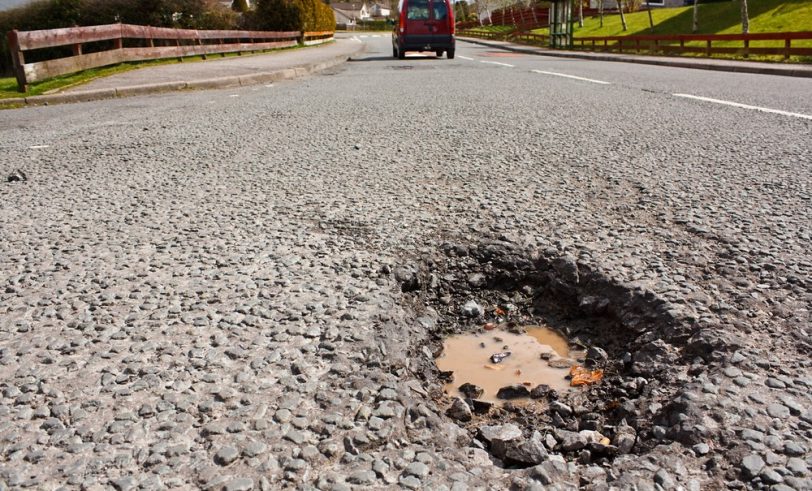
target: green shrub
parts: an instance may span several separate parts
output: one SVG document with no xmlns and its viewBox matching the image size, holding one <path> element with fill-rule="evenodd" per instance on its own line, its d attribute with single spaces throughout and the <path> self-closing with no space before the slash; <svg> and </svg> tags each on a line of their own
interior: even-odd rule
<svg viewBox="0 0 812 491">
<path fill-rule="evenodd" d="M 251 24 L 252 28 L 264 30 L 299 31 L 335 31 L 335 19 L 331 8 L 320 0 L 258 0 L 256 9 L 252 14 Z"/>
</svg>

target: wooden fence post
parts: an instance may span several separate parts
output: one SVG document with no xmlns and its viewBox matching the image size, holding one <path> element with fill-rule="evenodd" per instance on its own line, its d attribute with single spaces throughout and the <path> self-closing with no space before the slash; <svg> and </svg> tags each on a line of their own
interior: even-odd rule
<svg viewBox="0 0 812 491">
<path fill-rule="evenodd" d="M 28 88 L 24 68 L 25 63 L 23 54 L 19 47 L 18 36 L 18 31 L 12 30 L 7 35 L 9 50 L 12 58 L 14 71 L 18 86 L 18 92 L 27 92 Z"/>
<path fill-rule="evenodd" d="M 790 58 L 791 46 L 791 40 L 789 37 L 785 39 L 785 49 L 784 56 L 785 60 Z"/>
<path fill-rule="evenodd" d="M 706 54 L 707 58 L 711 56 L 712 46 L 712 41 L 711 39 L 707 39 Z"/>
<path fill-rule="evenodd" d="M 744 41 L 744 51 L 743 56 L 744 58 L 748 58 L 749 56 L 749 39 L 745 38 Z"/>
</svg>

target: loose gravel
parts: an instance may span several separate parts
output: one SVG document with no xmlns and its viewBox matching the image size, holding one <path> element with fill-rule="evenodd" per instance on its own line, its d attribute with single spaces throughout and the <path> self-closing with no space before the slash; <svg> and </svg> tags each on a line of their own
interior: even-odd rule
<svg viewBox="0 0 812 491">
<path fill-rule="evenodd" d="M 808 122 L 705 106 L 624 87 L 596 87 L 461 61 L 388 59 L 383 41 L 364 58 L 314 78 L 259 87 L 0 112 L 0 464 L 0 489 L 370 489 L 528 489 L 581 487 L 595 489 L 811 488 L 812 432 L 810 358 L 812 135 Z M 616 455 L 598 460 L 582 452 L 596 443 L 599 419 L 564 401 L 554 407 L 549 424 L 531 428 L 518 419 L 461 422 L 445 414 L 456 401 L 441 397 L 431 348 L 442 328 L 474 328 L 489 315 L 488 300 L 503 294 L 515 299 L 562 299 L 593 314 L 608 311 L 636 351 L 625 361 L 620 350 L 607 346 L 610 362 L 643 364 L 641 374 L 621 373 L 613 384 L 629 383 L 625 421 L 606 421 Z M 532 288 L 522 291 L 522 277 L 500 290 L 487 282 L 503 272 L 533 273 Z M 5 180 L 19 169 L 28 179 Z M 530 460 L 532 466 L 499 465 Z"/>
</svg>

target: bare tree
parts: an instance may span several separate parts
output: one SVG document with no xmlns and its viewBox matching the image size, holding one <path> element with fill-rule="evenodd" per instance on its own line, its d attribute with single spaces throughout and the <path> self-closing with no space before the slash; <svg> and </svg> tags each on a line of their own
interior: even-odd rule
<svg viewBox="0 0 812 491">
<path fill-rule="evenodd" d="M 578 13 L 579 19 L 579 27 L 583 28 L 584 26 L 583 11 L 583 0 L 576 0 L 578 1 L 579 9 Z"/>
<path fill-rule="evenodd" d="M 741 12 L 742 34 L 749 34 L 749 20 L 748 7 L 747 0 L 741 0 Z"/>
<path fill-rule="evenodd" d="M 598 0 L 598 5 L 600 24 L 600 28 L 604 27 L 604 0 Z"/>
<path fill-rule="evenodd" d="M 692 33 L 697 33 L 699 29 L 699 0 L 694 0 L 693 7 L 693 18 Z"/>
<path fill-rule="evenodd" d="M 628 30 L 627 24 L 624 13 L 624 5 L 623 0 L 618 0 L 618 9 L 619 11 L 622 24 L 622 28 L 623 32 Z"/>
</svg>

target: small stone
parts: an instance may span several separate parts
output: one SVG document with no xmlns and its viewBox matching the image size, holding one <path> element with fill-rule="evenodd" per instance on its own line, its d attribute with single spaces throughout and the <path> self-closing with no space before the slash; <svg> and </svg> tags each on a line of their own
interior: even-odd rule
<svg viewBox="0 0 812 491">
<path fill-rule="evenodd" d="M 771 388 L 779 389 L 783 389 L 786 388 L 786 384 L 783 382 L 777 379 L 773 378 L 767 378 L 765 381 L 765 385 Z"/>
<path fill-rule="evenodd" d="M 739 368 L 730 366 L 724 369 L 723 372 L 726 376 L 730 378 L 734 378 L 738 377 L 742 375 L 742 371 Z"/>
<path fill-rule="evenodd" d="M 783 453 L 789 456 L 793 456 L 797 457 L 805 455 L 805 449 L 799 444 L 792 441 L 788 441 L 784 443 L 783 449 Z"/>
<path fill-rule="evenodd" d="M 588 349 L 586 355 L 586 362 L 593 364 L 600 364 L 605 363 L 608 359 L 608 355 L 606 351 L 601 348 L 592 346 Z"/>
<path fill-rule="evenodd" d="M 253 479 L 247 477 L 243 477 L 230 480 L 223 487 L 223 491 L 251 491 L 254 487 L 254 483 Z"/>
<path fill-rule="evenodd" d="M 239 452 L 235 447 L 231 446 L 225 446 L 220 448 L 217 452 L 214 457 L 214 462 L 220 465 L 224 466 L 229 464 L 235 461 L 239 456 Z"/>
<path fill-rule="evenodd" d="M 742 459 L 741 465 L 740 467 L 745 477 L 749 479 L 752 479 L 759 475 L 765 464 L 764 460 L 758 454 L 750 454 Z"/>
<path fill-rule="evenodd" d="M 137 487 L 137 483 L 135 479 L 131 476 L 127 476 L 112 480 L 111 483 L 118 491 L 129 491 Z"/>
<path fill-rule="evenodd" d="M 462 310 L 462 314 L 467 317 L 473 318 L 481 316 L 483 313 L 483 309 L 478 303 L 473 300 L 469 300 L 463 305 Z"/>
<path fill-rule="evenodd" d="M 429 470 L 428 466 L 424 463 L 420 462 L 412 462 L 404 469 L 403 474 L 406 476 L 414 476 L 421 479 L 425 478 L 429 474 Z"/>
<path fill-rule="evenodd" d="M 559 401 L 553 401 L 549 407 L 551 411 L 559 414 L 563 417 L 567 417 L 573 414 L 573 408 Z"/>
<path fill-rule="evenodd" d="M 698 443 L 692 447 L 692 449 L 696 455 L 701 456 L 703 456 L 709 453 L 710 449 L 709 445 L 705 443 Z"/>
<path fill-rule="evenodd" d="M 27 181 L 27 175 L 21 170 L 17 169 L 8 176 L 7 181 L 10 182 L 18 182 Z"/>
<path fill-rule="evenodd" d="M 777 472 L 773 469 L 765 468 L 759 475 L 762 481 L 768 484 L 775 484 L 782 483 L 784 480 L 782 476 Z"/>
<path fill-rule="evenodd" d="M 351 473 L 347 478 L 347 482 L 352 484 L 363 485 L 369 485 L 375 482 L 376 478 L 376 474 L 371 470 L 360 470 Z"/>
<path fill-rule="evenodd" d="M 446 415 L 456 420 L 464 422 L 470 421 L 472 418 L 472 412 L 470 407 L 463 399 L 456 397 L 453 401 L 451 405 L 446 412 Z"/>
<path fill-rule="evenodd" d="M 805 475 L 808 471 L 808 467 L 806 463 L 800 458 L 796 457 L 792 457 L 788 459 L 786 467 L 790 471 L 797 476 L 801 476 Z"/>
<path fill-rule="evenodd" d="M 487 425 L 479 428 L 479 433 L 483 439 L 490 443 L 496 440 L 506 441 L 521 438 L 522 432 L 519 427 L 511 423 L 501 425 Z"/>
<path fill-rule="evenodd" d="M 546 384 L 540 384 L 531 390 L 530 395 L 531 399 L 541 399 L 547 397 L 551 392 L 551 388 Z"/>
<path fill-rule="evenodd" d="M 526 386 L 519 384 L 512 385 L 500 388 L 497 394 L 497 398 L 502 399 L 511 399 L 529 397 L 530 393 L 529 389 Z"/>
<path fill-rule="evenodd" d="M 787 419 L 790 415 L 790 410 L 785 406 L 781 404 L 771 404 L 766 407 L 768 415 L 774 418 L 783 419 Z"/>
<path fill-rule="evenodd" d="M 654 481 L 666 490 L 673 489 L 676 485 L 675 481 L 665 469 L 661 468 L 654 474 Z"/>
<path fill-rule="evenodd" d="M 476 399 L 482 396 L 485 390 L 476 385 L 469 383 L 464 383 L 457 389 L 467 398 L 472 399 Z"/>
</svg>

